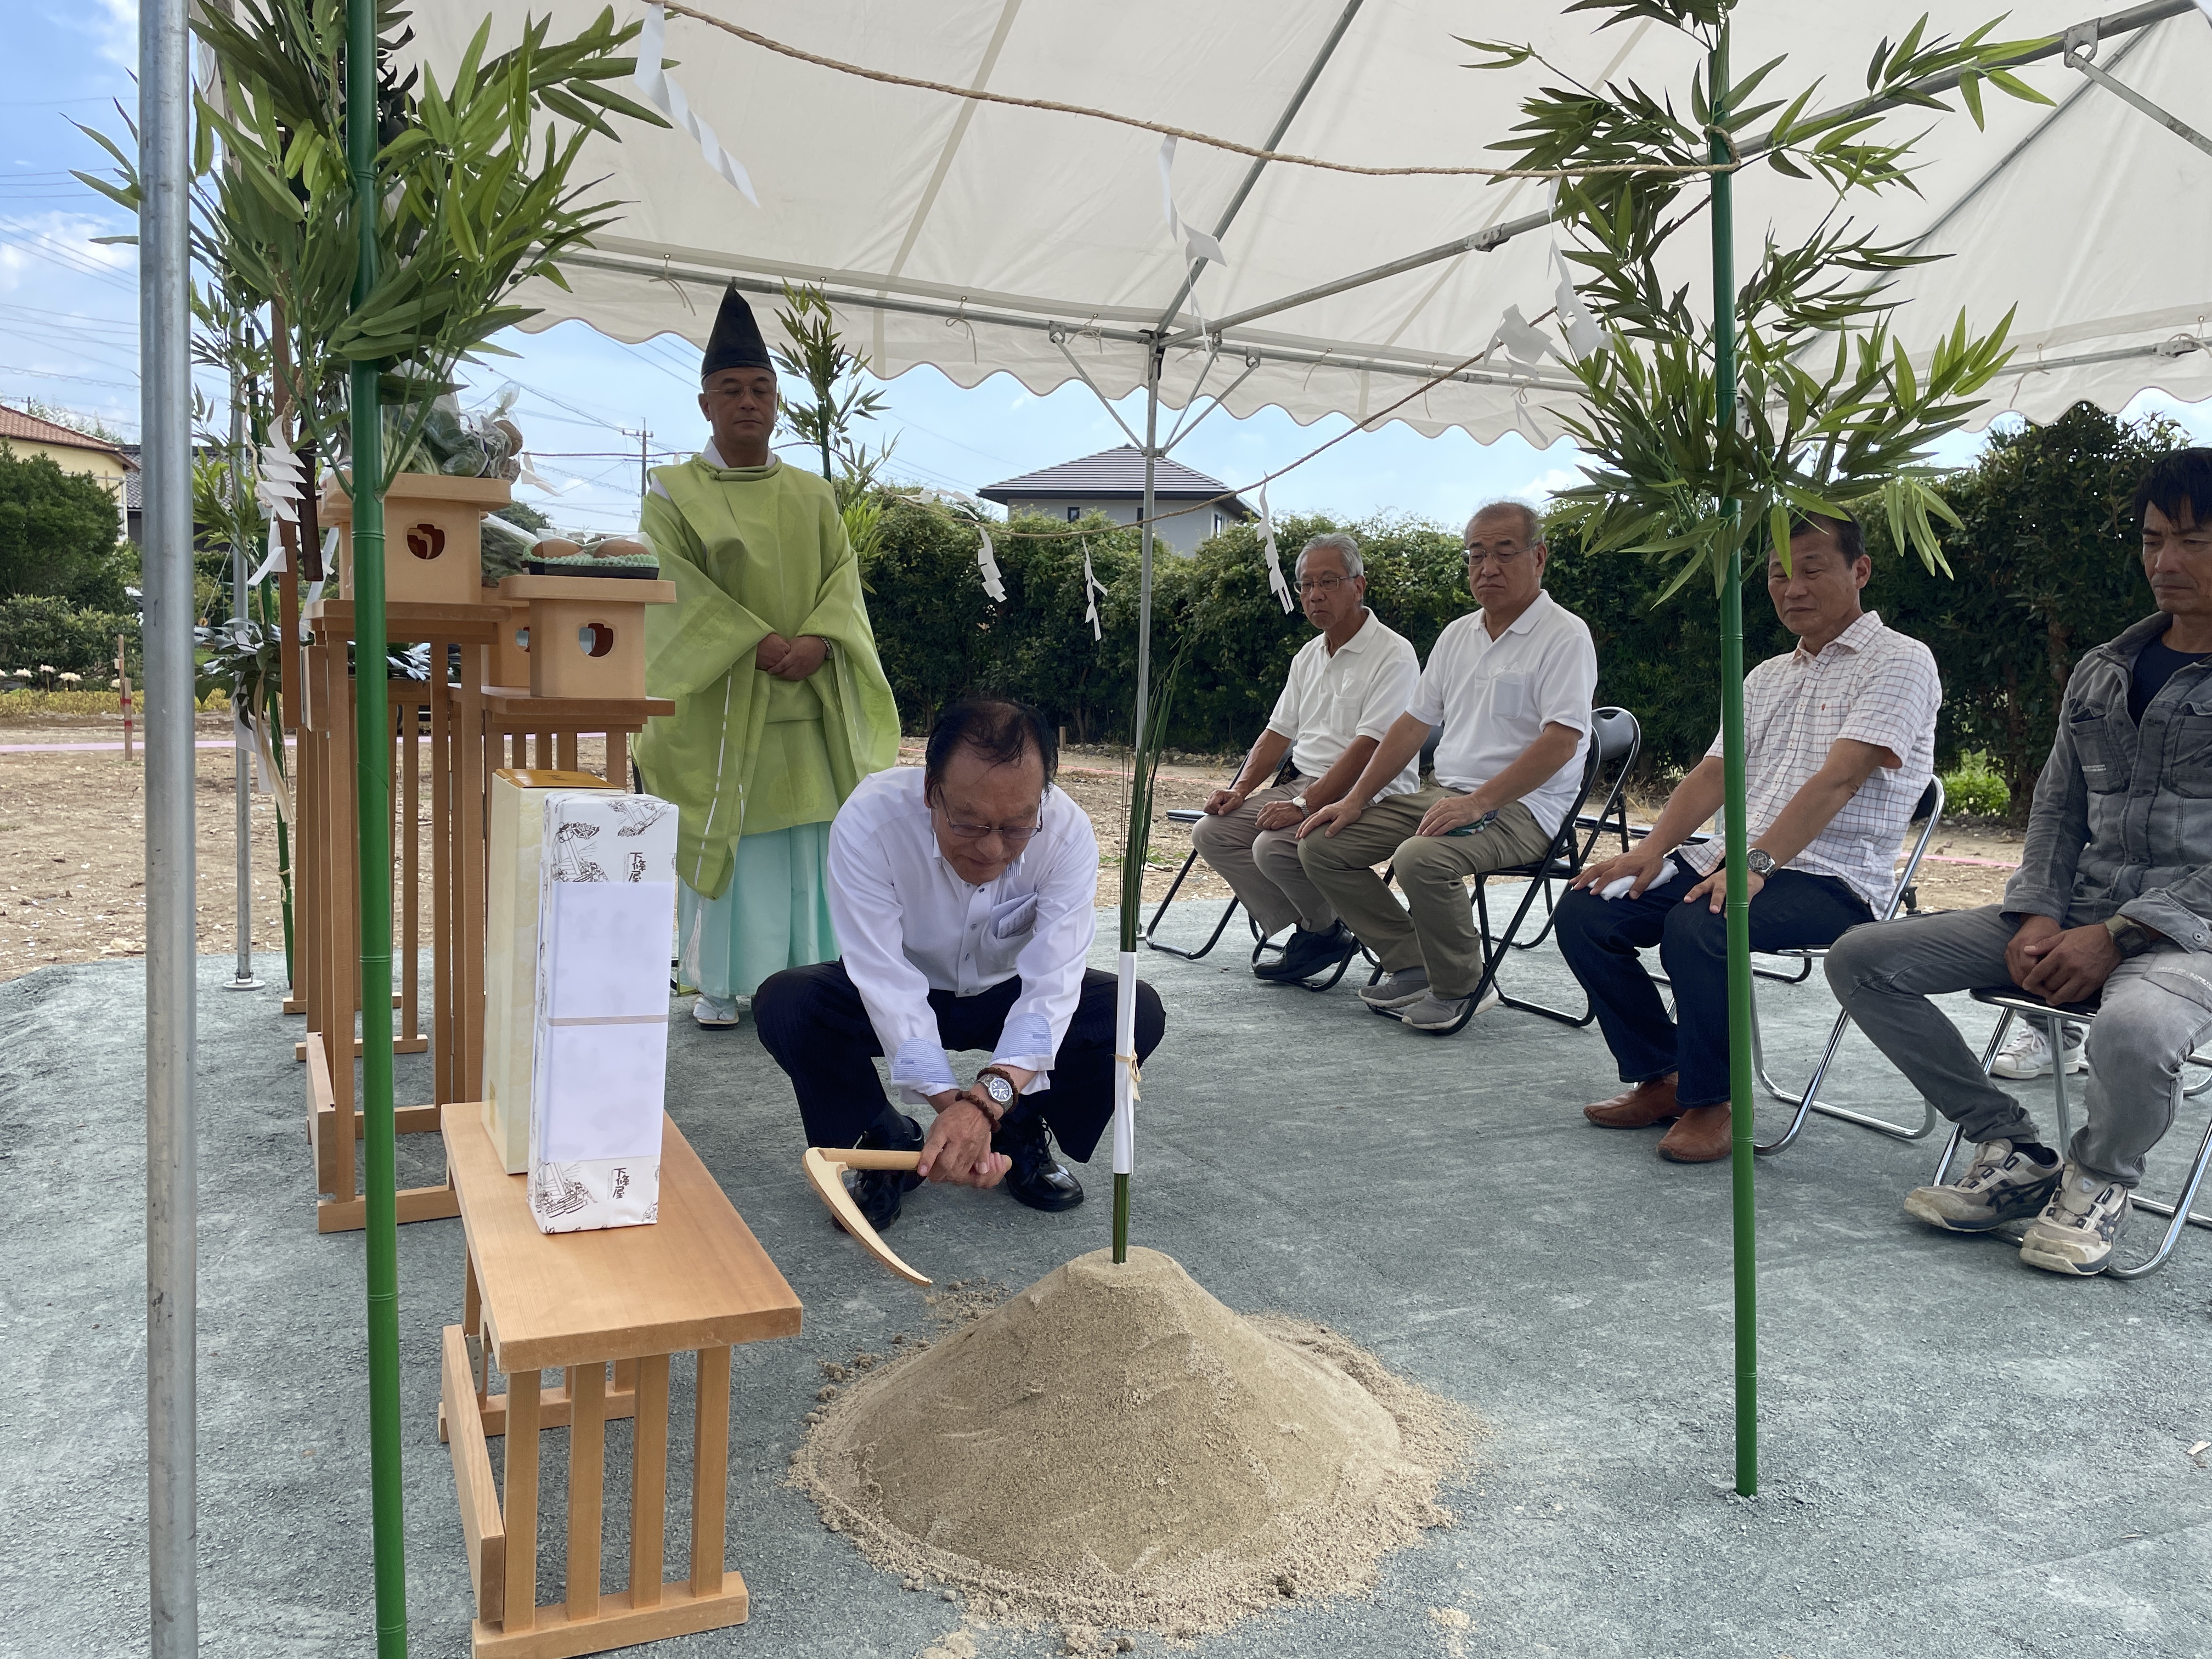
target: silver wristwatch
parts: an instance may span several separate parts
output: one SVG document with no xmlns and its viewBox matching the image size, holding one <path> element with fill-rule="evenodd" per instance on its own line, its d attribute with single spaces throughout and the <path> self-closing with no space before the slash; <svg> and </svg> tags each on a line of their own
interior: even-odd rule
<svg viewBox="0 0 2212 1659">
<path fill-rule="evenodd" d="M 977 1074 L 975 1084 L 995 1104 L 1002 1115 L 1013 1103 L 1016 1098 L 1016 1091 L 1010 1080 L 1001 1074 L 988 1072 Z"/>
<path fill-rule="evenodd" d="M 1308 802 L 1305 795 L 1302 793 L 1291 799 L 1289 804 L 1303 814 L 1309 811 Z"/>
<path fill-rule="evenodd" d="M 1764 879 L 1771 875 L 1777 866 L 1777 862 L 1771 854 L 1761 848 L 1754 847 L 1747 850 L 1746 856 L 1746 866 L 1749 872 Z"/>
</svg>

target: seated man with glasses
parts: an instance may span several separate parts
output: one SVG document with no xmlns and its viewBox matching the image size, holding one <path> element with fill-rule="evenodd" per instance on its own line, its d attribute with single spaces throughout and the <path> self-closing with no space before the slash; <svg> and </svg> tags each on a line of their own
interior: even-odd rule
<svg viewBox="0 0 2212 1659">
<path fill-rule="evenodd" d="M 880 1231 L 899 1216 L 902 1194 L 926 1180 L 982 1188 L 1000 1184 L 1030 1208 L 1064 1211 L 1083 1201 L 1080 1184 L 1053 1156 L 1051 1134 L 1076 1161 L 1088 1161 L 1113 1113 L 1116 980 L 1085 966 L 1094 933 L 1098 848 L 1085 812 L 1054 785 L 1058 748 L 1053 730 L 1036 709 L 1003 701 L 972 698 L 945 708 L 927 736 L 924 768 L 896 767 L 863 779 L 833 821 L 827 857 L 829 903 L 843 955 L 840 961 L 786 969 L 763 982 L 753 1000 L 762 1043 L 792 1079 L 811 1146 L 921 1149 L 917 1172 L 856 1172 L 847 1179 L 862 1213 Z M 1157 994 L 1138 983 L 1134 1044 L 1140 1061 L 1160 1042 L 1165 1018 Z M 928 1102 L 937 1115 L 928 1133 L 887 1100 L 872 1060 L 889 1055 L 890 1082 L 909 1103 Z M 946 1051 L 980 1048 L 994 1056 L 965 1089 L 957 1082 Z"/>
<path fill-rule="evenodd" d="M 1578 796 L 1597 672 L 1594 644 L 1584 622 L 1554 602 L 1541 586 L 1548 551 L 1540 519 L 1531 508 L 1510 501 L 1481 507 L 1464 532 L 1469 585 L 1482 609 L 1451 622 L 1438 636 L 1408 711 L 1395 721 L 1342 800 L 1312 812 L 1298 830 L 1302 866 L 1387 971 L 1384 979 L 1358 994 L 1417 1030 L 1447 1035 L 1498 1000 L 1494 988 L 1474 1006 L 1485 957 L 1464 878 L 1542 858 Z M 1441 724 L 1431 787 L 1392 793 L 1394 783 Z M 1402 907 L 1374 867 L 1390 863 L 1407 899 Z"/>
<path fill-rule="evenodd" d="M 1340 799 L 1364 770 L 1382 738 L 1411 702 L 1420 669 L 1415 648 L 1365 608 L 1364 565 L 1355 538 L 1339 532 L 1315 537 L 1297 555 L 1297 588 L 1307 619 L 1321 632 L 1296 654 L 1268 722 L 1230 787 L 1213 793 L 1191 836 L 1197 851 L 1229 884 L 1265 936 L 1297 924 L 1279 959 L 1253 969 L 1261 979 L 1292 982 L 1329 971 L 1357 952 L 1359 944 L 1301 866 L 1296 830 L 1309 812 Z M 1383 788 L 1385 797 L 1418 789 L 1418 765 L 1411 758 Z M 1286 756 L 1292 769 L 1275 781 Z"/>
</svg>

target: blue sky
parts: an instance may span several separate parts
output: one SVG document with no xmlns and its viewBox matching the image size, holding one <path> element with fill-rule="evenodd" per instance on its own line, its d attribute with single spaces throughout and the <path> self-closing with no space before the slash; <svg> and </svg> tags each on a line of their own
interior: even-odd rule
<svg viewBox="0 0 2212 1659">
<path fill-rule="evenodd" d="M 73 119 L 125 137 L 115 100 L 134 106 L 136 0 L 10 0 L 8 52 L 0 58 L 0 400 L 18 405 L 33 398 L 95 416 L 130 438 L 138 435 L 135 251 L 94 245 L 90 238 L 130 229 L 127 219 L 69 177 L 70 168 L 98 169 L 102 154 L 70 125 Z M 477 371 L 467 401 L 483 401 L 510 383 L 517 388 L 516 417 L 557 498 L 529 497 L 568 527 L 613 530 L 635 524 L 641 431 L 659 461 L 699 443 L 695 349 L 673 337 L 626 348 L 574 323 L 536 336 L 509 334 L 503 342 L 520 355 Z M 1002 374 L 966 391 L 926 368 L 889 382 L 887 417 L 873 441 L 896 436 L 893 476 L 966 490 L 1122 443 L 1122 432 L 1080 383 L 1039 398 Z M 1577 477 L 1571 445 L 1540 451 L 1512 434 L 1485 449 L 1458 431 L 1430 440 L 1397 423 L 1352 436 L 1269 488 L 1279 512 L 1327 511 L 1350 520 L 1388 514 L 1455 524 L 1479 501 L 1504 495 L 1536 500 Z M 1276 409 L 1240 421 L 1217 414 L 1177 451 L 1177 459 L 1238 487 L 1346 429 L 1340 418 L 1302 428 Z M 2201 441 L 2212 441 L 2212 404 L 2183 408 L 2147 398 L 2136 409 L 2162 408 L 2179 416 Z M 1968 459 L 1978 441 L 1961 436 L 1945 447 L 1944 461 Z M 1134 398 L 1123 403 L 1124 419 L 1137 420 Z"/>
</svg>

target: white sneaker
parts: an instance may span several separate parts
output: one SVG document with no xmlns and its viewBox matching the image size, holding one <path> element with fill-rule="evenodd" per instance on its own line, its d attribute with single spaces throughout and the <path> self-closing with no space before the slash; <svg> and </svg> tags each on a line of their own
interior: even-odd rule
<svg viewBox="0 0 2212 1659">
<path fill-rule="evenodd" d="M 2049 1044 L 2041 1027 L 2024 1019 L 2016 1021 L 2013 1034 L 1991 1065 L 1991 1075 L 2013 1079 L 2031 1079 L 2051 1075 L 2053 1068 Z M 2070 1024 L 2063 1026 L 2065 1039 L 2064 1057 L 2068 1073 L 2084 1073 L 2087 1068 L 2081 1029 Z"/>
<path fill-rule="evenodd" d="M 2109 1267 L 2117 1241 L 2131 1208 L 2129 1188 L 2092 1176 L 2070 1159 L 2064 1164 L 2064 1175 L 2041 1213 L 2031 1223 L 2021 1237 L 2021 1259 L 2025 1264 L 2067 1275 L 2094 1276 Z"/>
<path fill-rule="evenodd" d="M 696 999 L 692 1012 L 694 1019 L 701 1027 L 708 1029 L 726 1029 L 736 1027 L 741 1023 L 741 1011 L 736 998 L 721 999 L 702 994 Z"/>
</svg>

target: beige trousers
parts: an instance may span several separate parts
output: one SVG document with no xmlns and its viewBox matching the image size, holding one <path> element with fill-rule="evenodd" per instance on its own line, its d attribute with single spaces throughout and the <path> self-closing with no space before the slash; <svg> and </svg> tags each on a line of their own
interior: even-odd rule
<svg viewBox="0 0 2212 1659">
<path fill-rule="evenodd" d="M 1193 844 L 1207 864 L 1225 880 L 1264 933 L 1271 935 L 1296 922 L 1310 931 L 1327 932 L 1334 925 L 1337 914 L 1304 872 L 1297 848 L 1295 825 L 1287 830 L 1261 831 L 1256 825 L 1261 809 L 1273 802 L 1289 802 L 1312 781 L 1295 776 L 1285 783 L 1257 791 L 1235 812 L 1218 817 L 1210 815 L 1191 827 Z"/>
<path fill-rule="evenodd" d="M 1482 974 L 1483 954 L 1465 877 L 1536 860 L 1551 842 L 1526 805 L 1517 800 L 1501 808 L 1487 825 L 1471 834 L 1424 838 L 1413 833 L 1430 806 L 1452 793 L 1434 784 L 1415 793 L 1387 797 L 1367 807 L 1357 823 L 1334 837 L 1317 830 L 1298 844 L 1306 874 L 1388 972 L 1425 967 L 1433 995 L 1447 1000 L 1470 995 Z M 1373 866 L 1391 863 L 1407 901 L 1402 907 Z"/>
</svg>

